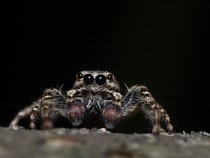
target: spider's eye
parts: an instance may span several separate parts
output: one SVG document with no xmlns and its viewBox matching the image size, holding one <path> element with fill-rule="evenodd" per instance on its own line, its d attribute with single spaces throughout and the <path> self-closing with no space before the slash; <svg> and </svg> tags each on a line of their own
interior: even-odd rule
<svg viewBox="0 0 210 158">
<path fill-rule="evenodd" d="M 78 79 L 80 79 L 84 76 L 83 75 L 82 73 L 78 73 L 77 76 Z"/>
<path fill-rule="evenodd" d="M 110 74 L 108 74 L 107 79 L 111 81 L 113 78 L 114 77 Z"/>
<path fill-rule="evenodd" d="M 99 75 L 95 77 L 97 78 L 95 80 L 98 85 L 102 85 L 105 84 L 106 80 L 106 77 L 103 75 Z"/>
<path fill-rule="evenodd" d="M 89 84 L 93 83 L 94 79 L 92 75 L 90 74 L 86 74 L 83 79 L 85 84 L 89 85 Z"/>
</svg>

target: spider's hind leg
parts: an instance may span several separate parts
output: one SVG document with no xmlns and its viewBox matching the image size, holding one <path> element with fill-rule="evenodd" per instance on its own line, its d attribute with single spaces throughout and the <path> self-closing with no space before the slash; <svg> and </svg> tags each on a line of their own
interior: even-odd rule
<svg viewBox="0 0 210 158">
<path fill-rule="evenodd" d="M 163 120 L 163 121 L 166 125 L 166 127 L 169 133 L 170 133 L 173 131 L 173 127 L 170 121 L 170 117 L 169 116 L 165 110 L 153 97 L 146 86 L 136 85 L 129 88 L 127 93 L 124 97 L 123 105 L 122 106 L 122 113 L 123 117 L 127 117 L 141 110 L 150 121 L 152 125 L 152 133 L 157 134 L 160 132 L 161 128 L 161 126 L 160 121 Z"/>
<path fill-rule="evenodd" d="M 17 124 L 21 121 L 20 120 L 28 116 L 30 116 L 30 123 L 29 128 L 34 129 L 32 128 L 36 128 L 35 123 L 38 112 L 38 111 L 40 104 L 38 102 L 34 102 L 31 106 L 25 108 L 19 112 L 18 113 L 16 116 L 11 122 L 9 126 L 10 128 L 14 128 L 14 129 L 19 125 Z"/>
<path fill-rule="evenodd" d="M 53 128 L 53 121 L 56 117 L 60 116 L 64 116 L 65 97 L 60 90 L 54 88 L 50 88 L 45 90 L 41 98 L 40 98 L 29 106 L 19 112 L 18 113 L 14 119 L 11 122 L 9 126 L 11 128 L 16 129 L 18 124 L 20 121 L 22 119 L 28 116 L 30 116 L 30 121 L 29 128 L 31 129 L 35 129 L 36 127 L 36 121 L 38 117 L 41 118 L 42 123 L 41 128 Z"/>
</svg>

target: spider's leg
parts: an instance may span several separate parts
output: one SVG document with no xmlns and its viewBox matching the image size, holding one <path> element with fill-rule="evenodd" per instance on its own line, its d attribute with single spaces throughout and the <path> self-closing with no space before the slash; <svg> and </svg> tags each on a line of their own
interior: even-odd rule
<svg viewBox="0 0 210 158">
<path fill-rule="evenodd" d="M 42 121 L 41 128 L 44 129 L 49 129 L 53 128 L 53 124 L 52 121 L 49 116 L 49 110 L 51 107 L 51 105 L 46 103 L 44 104 L 42 104 L 41 111 L 41 115 Z"/>
<path fill-rule="evenodd" d="M 41 105 L 40 107 L 42 123 L 41 128 L 45 129 L 49 129 L 53 128 L 53 119 L 54 119 L 60 115 L 64 116 L 63 110 L 65 105 L 65 98 L 61 91 L 57 89 L 53 88 L 50 88 L 45 90 L 41 99 L 40 104 Z"/>
<path fill-rule="evenodd" d="M 17 126 L 21 119 L 22 119 L 30 115 L 31 123 L 30 122 L 30 127 L 36 126 L 35 125 L 35 113 L 36 109 L 38 109 L 40 104 L 38 102 L 34 102 L 31 106 L 25 108 L 19 112 L 18 113 L 16 116 L 11 122 L 9 126 L 11 128 L 15 128 L 15 126 Z"/>
<path fill-rule="evenodd" d="M 34 103 L 34 105 L 30 114 L 30 121 L 29 128 L 31 129 L 35 129 L 36 127 L 36 123 L 35 125 L 36 119 L 39 114 L 40 108 L 39 110 L 40 106 L 39 102 L 36 103 Z"/>
<path fill-rule="evenodd" d="M 166 125 L 168 131 L 170 134 L 173 130 L 173 127 L 170 121 L 170 117 L 169 116 L 166 112 L 164 108 L 155 100 L 149 91 L 147 87 L 143 86 L 136 85 L 129 88 L 127 93 L 124 97 L 124 99 L 122 107 L 122 115 L 124 118 L 136 113 L 137 112 L 141 110 L 146 116 L 150 121 L 153 127 L 152 130 L 153 133 L 157 133 L 158 134 L 160 132 L 161 126 L 160 122 L 161 120 L 162 119 Z"/>
<path fill-rule="evenodd" d="M 166 126 L 167 131 L 170 133 L 174 131 L 173 127 L 171 123 L 171 120 L 168 114 L 164 108 L 163 107 L 160 111 L 161 118 L 165 124 Z"/>
</svg>

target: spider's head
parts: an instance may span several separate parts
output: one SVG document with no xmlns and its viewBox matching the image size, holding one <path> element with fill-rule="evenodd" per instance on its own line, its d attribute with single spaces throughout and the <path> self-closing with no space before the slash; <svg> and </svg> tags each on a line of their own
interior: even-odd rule
<svg viewBox="0 0 210 158">
<path fill-rule="evenodd" d="M 113 90 L 117 92 L 120 91 L 119 83 L 118 82 L 113 74 L 107 71 L 89 70 L 90 71 L 86 70 L 87 71 L 82 71 L 80 72 L 76 75 L 76 79 L 74 83 L 73 88 L 77 89 L 83 87 L 90 89 L 94 91 L 96 90 L 96 91 L 101 89 L 104 88 L 111 90 Z"/>
</svg>

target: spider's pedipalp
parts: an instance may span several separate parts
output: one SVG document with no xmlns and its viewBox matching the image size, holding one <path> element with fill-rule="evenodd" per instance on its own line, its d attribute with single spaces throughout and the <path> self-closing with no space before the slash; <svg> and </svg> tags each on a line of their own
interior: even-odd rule
<svg viewBox="0 0 210 158">
<path fill-rule="evenodd" d="M 153 97 L 146 86 L 136 85 L 129 88 L 127 93 L 124 97 L 124 100 L 122 106 L 122 116 L 125 118 L 130 116 L 134 114 L 139 111 L 142 111 L 145 115 L 150 121 L 153 127 L 152 128 L 152 132 L 155 133 L 159 133 L 161 128 L 160 120 L 161 121 L 162 120 L 166 125 L 168 132 L 172 132 L 173 131 L 173 127 L 170 121 L 170 117 L 169 116 L 165 110 Z"/>
<path fill-rule="evenodd" d="M 83 122 L 85 115 L 86 117 L 86 112 L 85 107 L 82 103 L 78 101 L 73 101 L 75 102 L 68 103 L 65 108 L 65 114 L 66 116 L 73 126 L 78 126 Z"/>
<path fill-rule="evenodd" d="M 110 104 L 108 105 L 107 105 L 103 108 L 101 114 L 102 112 L 102 116 L 104 123 L 106 127 L 106 128 L 111 129 L 113 129 L 115 126 L 120 120 L 122 116 L 121 110 L 119 106 L 111 104 Z"/>
<path fill-rule="evenodd" d="M 91 114 L 92 113 L 96 113 L 101 114 L 101 116 L 103 120 L 106 127 L 110 129 L 114 128 L 116 124 L 120 121 L 121 115 L 121 109 L 120 109 L 123 96 L 118 92 L 108 89 L 110 88 L 98 87 L 99 86 L 84 88 L 86 87 L 82 86 L 76 89 L 72 89 L 68 91 L 67 92 L 67 97 L 65 109 L 66 116 L 69 120 L 73 126 L 78 126 L 82 123 L 86 116 Z M 100 77 L 99 75 L 95 77 Z"/>
</svg>

